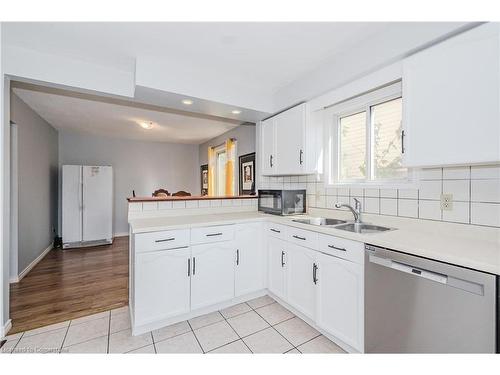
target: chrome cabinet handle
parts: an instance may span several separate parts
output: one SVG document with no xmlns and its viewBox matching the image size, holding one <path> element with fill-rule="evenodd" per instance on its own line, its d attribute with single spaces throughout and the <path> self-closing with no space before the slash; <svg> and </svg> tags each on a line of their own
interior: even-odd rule
<svg viewBox="0 0 500 375">
<path fill-rule="evenodd" d="M 301 166 L 303 163 L 303 151 L 301 148 L 299 155 L 299 160 Z"/>
<path fill-rule="evenodd" d="M 284 259 L 285 252 L 283 250 L 281 253 L 281 265 L 283 268 L 285 264 Z"/>
<path fill-rule="evenodd" d="M 239 265 L 239 258 L 240 260 L 239 253 L 239 249 L 237 249 L 236 252 L 236 265 Z"/>
<path fill-rule="evenodd" d="M 172 241 L 176 239 L 174 238 L 167 238 L 165 239 L 155 240 L 156 243 L 165 242 Z"/>
<path fill-rule="evenodd" d="M 281 233 L 281 231 L 273 228 L 270 229 L 270 230 L 276 233 Z"/>
<path fill-rule="evenodd" d="M 313 263 L 313 283 L 316 284 L 317 284 L 318 279 L 317 278 L 317 271 L 318 267 L 317 267 L 316 263 Z"/>
<path fill-rule="evenodd" d="M 218 232 L 220 233 L 216 233 L 206 234 L 207 237 L 218 236 L 222 235 L 224 233 Z"/>
<path fill-rule="evenodd" d="M 193 257 L 193 267 L 192 272 L 193 276 L 195 275 L 196 267 L 196 261 L 195 263 L 196 258 L 194 257 Z"/>
<path fill-rule="evenodd" d="M 273 157 L 274 156 L 270 155 L 270 167 L 273 167 Z"/>
<path fill-rule="evenodd" d="M 401 153 L 404 154 L 405 152 L 404 142 L 405 134 L 405 130 L 402 130 L 401 133 Z"/>
<path fill-rule="evenodd" d="M 190 262 L 190 258 L 188 258 L 187 263 L 187 276 L 190 277 L 190 269 L 191 267 Z"/>
<path fill-rule="evenodd" d="M 340 248 L 333 245 L 328 245 L 328 247 L 336 250 L 342 251 L 346 252 L 344 251 L 348 251 L 344 248 Z"/>
<path fill-rule="evenodd" d="M 301 240 L 306 240 L 306 238 L 305 237 L 301 237 L 296 235 L 293 235 L 293 239 L 294 238 Z"/>
</svg>

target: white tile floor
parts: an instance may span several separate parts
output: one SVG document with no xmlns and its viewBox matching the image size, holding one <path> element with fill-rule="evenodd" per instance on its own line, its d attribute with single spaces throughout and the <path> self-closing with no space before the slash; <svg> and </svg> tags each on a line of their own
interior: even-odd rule
<svg viewBox="0 0 500 375">
<path fill-rule="evenodd" d="M 131 336 L 129 315 L 127 307 L 113 310 L 8 336 L 7 342 L 1 350 L 2 353 L 177 353 L 344 353 L 342 349 L 268 296 L 264 296 L 232 307 L 175 324 L 138 336 Z"/>
</svg>

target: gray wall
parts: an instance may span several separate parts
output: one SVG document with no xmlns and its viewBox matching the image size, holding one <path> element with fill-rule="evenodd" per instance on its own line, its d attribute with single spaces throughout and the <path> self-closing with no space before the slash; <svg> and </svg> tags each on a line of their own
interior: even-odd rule
<svg viewBox="0 0 500 375">
<path fill-rule="evenodd" d="M 219 145 L 224 142 L 229 138 L 235 138 L 237 141 L 237 154 L 236 163 L 238 163 L 238 157 L 250 153 L 255 152 L 256 132 L 256 127 L 253 125 L 241 125 L 219 136 L 199 145 L 199 166 L 203 165 L 208 163 L 208 148 Z"/>
<path fill-rule="evenodd" d="M 55 129 L 32 110 L 20 99 L 12 93 L 11 100 L 11 120 L 17 125 L 18 137 L 17 149 L 18 175 L 18 273 L 22 271 L 48 247 L 53 240 L 57 226 L 58 178 L 58 133 Z"/>
<path fill-rule="evenodd" d="M 114 181 L 114 234 L 123 234 L 128 233 L 127 211 L 127 203 L 126 198 L 132 196 L 132 190 L 135 190 L 137 196 L 151 196 L 152 192 L 159 188 L 165 188 L 170 192 L 184 190 L 197 194 L 199 189 L 198 178 L 199 173 L 198 158 L 198 145 L 191 145 L 155 142 L 148 142 L 109 138 L 68 131 L 59 131 L 59 166 L 66 164 L 89 165 L 113 165 Z"/>
<path fill-rule="evenodd" d="M 224 142 L 229 138 L 235 138 L 237 141 L 237 153 L 235 163 L 237 170 L 239 170 L 239 156 L 255 152 L 256 150 L 256 127 L 253 125 L 241 125 L 227 132 L 204 143 L 199 145 L 199 160 L 198 171 L 200 166 L 208 163 L 208 148 L 219 145 Z M 201 180 L 200 172 L 198 172 L 198 186 L 196 193 L 200 195 L 200 178 Z M 238 194 L 238 180 L 236 181 L 236 194 Z M 239 179 L 238 173 L 235 178 Z"/>
</svg>

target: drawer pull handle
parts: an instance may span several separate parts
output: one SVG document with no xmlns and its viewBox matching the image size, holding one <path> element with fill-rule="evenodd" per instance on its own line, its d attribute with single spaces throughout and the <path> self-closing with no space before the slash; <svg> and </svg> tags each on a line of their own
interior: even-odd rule
<svg viewBox="0 0 500 375">
<path fill-rule="evenodd" d="M 333 245 L 328 245 L 328 247 L 336 250 L 342 251 L 346 252 L 344 251 L 348 251 L 344 248 L 340 248 Z"/>
<path fill-rule="evenodd" d="M 239 265 L 240 260 L 239 249 L 237 249 L 236 252 L 236 265 Z"/>
<path fill-rule="evenodd" d="M 165 239 L 155 240 L 156 243 L 166 242 L 175 240 L 175 238 L 167 238 Z"/>
<path fill-rule="evenodd" d="M 317 276 L 317 271 L 318 267 L 315 262 L 314 264 L 313 262 L 313 283 L 316 284 L 317 284 L 318 279 Z"/>
<path fill-rule="evenodd" d="M 219 236 L 223 234 L 224 233 L 218 232 L 220 233 L 216 233 L 206 234 L 207 237 Z"/>
<path fill-rule="evenodd" d="M 277 233 L 281 233 L 281 231 L 273 228 L 269 229 L 273 232 Z"/>
<path fill-rule="evenodd" d="M 293 239 L 294 238 L 301 240 L 306 240 L 306 238 L 305 237 L 301 237 L 296 235 L 293 235 Z"/>
<path fill-rule="evenodd" d="M 195 275 L 196 267 L 196 259 L 197 258 L 193 257 L 193 265 L 192 272 L 193 276 Z"/>
<path fill-rule="evenodd" d="M 187 276 L 190 277 L 190 275 L 191 271 L 190 273 L 191 265 L 190 258 L 188 258 L 187 261 Z"/>
<path fill-rule="evenodd" d="M 284 267 L 285 265 L 284 259 L 285 253 L 283 250 L 281 253 L 281 266 Z"/>
</svg>

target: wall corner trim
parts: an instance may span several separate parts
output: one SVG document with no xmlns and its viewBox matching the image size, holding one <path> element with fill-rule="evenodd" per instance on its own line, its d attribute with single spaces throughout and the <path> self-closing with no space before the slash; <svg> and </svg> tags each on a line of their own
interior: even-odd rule
<svg viewBox="0 0 500 375">
<path fill-rule="evenodd" d="M 52 243 L 36 258 L 21 272 L 19 274 L 16 279 L 15 277 L 10 279 L 10 283 L 16 283 L 22 280 L 31 270 L 33 268 L 47 255 L 49 251 L 53 249 L 53 245 Z"/>
<path fill-rule="evenodd" d="M 12 327 L 12 322 L 10 318 L 3 326 L 0 326 L 0 338 L 1 338 L 5 337 Z"/>
</svg>

